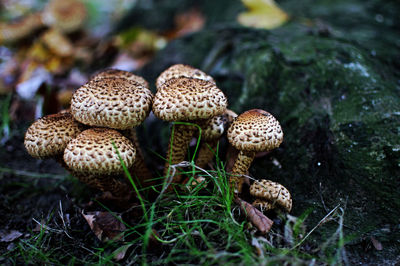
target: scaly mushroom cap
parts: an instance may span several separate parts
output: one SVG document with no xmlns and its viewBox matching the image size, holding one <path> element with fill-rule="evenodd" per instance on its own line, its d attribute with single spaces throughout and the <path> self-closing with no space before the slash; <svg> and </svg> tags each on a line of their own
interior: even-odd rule
<svg viewBox="0 0 400 266">
<path fill-rule="evenodd" d="M 191 78 L 175 78 L 169 80 L 162 85 L 157 92 L 154 98 L 153 107 L 153 112 L 157 118 L 167 121 L 193 121 L 203 119 L 209 119 L 224 112 L 227 106 L 227 99 L 221 90 L 214 83 L 203 80 Z"/>
<path fill-rule="evenodd" d="M 105 128 L 93 128 L 84 131 L 74 139 L 68 143 L 64 153 L 64 161 L 71 170 L 71 171 L 83 174 L 102 175 L 115 175 L 122 174 L 124 171 L 116 150 L 115 147 L 117 148 L 121 158 L 127 168 L 132 166 L 134 162 L 136 154 L 136 151 L 131 141 L 129 140 L 116 130 Z"/>
<path fill-rule="evenodd" d="M 222 114 L 214 117 L 208 121 L 206 125 L 202 129 L 202 138 L 205 142 L 206 141 L 218 140 L 222 135 L 225 131 L 227 127 L 233 120 L 237 115 L 236 113 L 228 109 L 226 109 L 226 111 Z"/>
<path fill-rule="evenodd" d="M 156 86 L 158 90 L 166 81 L 167 81 L 174 78 L 186 77 L 187 78 L 194 78 L 208 81 L 214 83 L 215 83 L 214 79 L 210 76 L 208 75 L 204 72 L 191 66 L 187 65 L 179 64 L 175 64 L 177 65 L 173 65 L 161 73 L 159 77 L 158 77 L 156 81 Z"/>
<path fill-rule="evenodd" d="M 62 111 L 62 112 L 55 114 L 45 116 L 36 121 L 30 126 L 25 134 L 24 144 L 26 149 L 31 156 L 38 158 L 44 158 L 53 157 L 58 155 L 62 155 L 68 143 L 80 133 L 84 129 L 78 122 L 74 120 L 70 112 L 66 111 Z"/>
<path fill-rule="evenodd" d="M 74 0 L 70 0 L 66 1 L 62 0 L 51 0 L 47 5 L 42 15 L 42 19 L 45 24 L 51 27 L 54 27 L 63 32 L 69 33 L 77 30 L 83 25 L 86 18 L 86 7 L 82 2 Z"/>
<path fill-rule="evenodd" d="M 237 117 L 228 130 L 228 134 L 227 136 L 230 143 L 238 150 L 253 151 L 264 151 L 273 149 L 279 147 L 283 140 L 283 132 L 279 123 L 270 113 L 259 109 L 253 109 L 243 113 Z"/>
<path fill-rule="evenodd" d="M 282 185 L 278 183 L 268 180 L 263 179 L 254 182 L 250 187 L 250 194 L 256 197 L 261 199 L 266 200 L 273 204 L 275 203 L 279 205 L 284 208 L 288 212 L 290 212 L 292 205 L 292 200 L 290 192 Z"/>
<path fill-rule="evenodd" d="M 149 114 L 151 107 L 153 95 L 150 90 L 138 83 L 124 78 L 104 78 L 91 80 L 87 83 L 79 88 L 74 94 L 71 101 L 71 112 L 76 120 L 84 124 L 92 126 L 105 127 L 124 130 L 140 125 Z"/>
<path fill-rule="evenodd" d="M 56 29 L 52 28 L 54 29 L 50 29 L 43 33 L 41 37 L 41 39 L 46 46 L 55 54 L 63 57 L 72 56 L 74 52 L 74 48 L 73 45 L 68 38 L 64 36 L 61 32 Z"/>
<path fill-rule="evenodd" d="M 139 76 L 135 75 L 130 72 L 116 69 L 107 69 L 98 73 L 92 77 L 90 78 L 96 80 L 106 78 L 123 78 L 134 81 L 135 82 L 148 89 L 149 89 L 149 83 L 143 78 Z"/>
<path fill-rule="evenodd" d="M 41 16 L 38 12 L 30 15 L 26 16 L 19 20 L 15 22 L 5 23 L 6 22 L 0 23 L 0 43 L 17 41 L 31 35 L 35 31 L 43 26 L 42 19 L 41 21 Z"/>
</svg>

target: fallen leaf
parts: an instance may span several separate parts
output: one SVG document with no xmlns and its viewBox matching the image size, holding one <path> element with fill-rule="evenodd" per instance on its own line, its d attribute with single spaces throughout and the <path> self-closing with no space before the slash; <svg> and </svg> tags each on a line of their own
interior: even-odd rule
<svg viewBox="0 0 400 266">
<path fill-rule="evenodd" d="M 372 243 L 375 249 L 379 251 L 383 250 L 383 248 L 382 243 L 375 238 L 374 237 L 370 237 Z"/>
<path fill-rule="evenodd" d="M 241 210 L 245 213 L 247 218 L 253 223 L 262 234 L 265 234 L 269 232 L 274 222 L 267 217 L 260 211 L 250 204 L 245 201 L 244 201 L 238 197 L 235 197 L 235 202 L 239 205 Z"/>
<path fill-rule="evenodd" d="M 119 261 L 123 259 L 124 259 L 125 255 L 128 250 L 133 244 L 128 244 L 124 245 L 116 249 L 113 253 L 113 257 L 115 261 Z"/>
<path fill-rule="evenodd" d="M 126 231 L 126 226 L 122 223 L 120 217 L 112 213 L 108 212 L 100 212 L 90 212 L 86 214 L 82 213 L 83 216 L 98 239 L 104 242 L 111 240 L 118 241 L 123 239 L 125 229 Z"/>
<path fill-rule="evenodd" d="M 288 20 L 288 15 L 284 11 L 279 8 L 273 0 L 242 0 L 243 4 L 250 10 L 242 13 L 237 17 L 238 21 L 241 25 L 251 27 L 258 28 L 271 29 L 276 28 L 280 26 Z"/>
<path fill-rule="evenodd" d="M 9 230 L 5 231 L 0 231 L 0 242 L 11 242 L 17 239 L 23 235 L 22 233 L 16 230 Z"/>
<path fill-rule="evenodd" d="M 193 8 L 191 9 L 186 11 L 175 16 L 174 20 L 175 22 L 175 29 L 167 34 L 169 39 L 172 39 L 177 38 L 181 36 L 201 30 L 204 26 L 205 22 L 205 18 L 204 15 L 197 9 Z"/>
</svg>

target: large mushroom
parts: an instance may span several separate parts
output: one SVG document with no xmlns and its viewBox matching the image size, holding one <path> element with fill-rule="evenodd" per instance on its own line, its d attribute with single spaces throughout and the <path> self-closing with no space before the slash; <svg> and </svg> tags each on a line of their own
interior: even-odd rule
<svg viewBox="0 0 400 266">
<path fill-rule="evenodd" d="M 271 114 L 263 110 L 257 109 L 253 109 L 243 113 L 237 117 L 228 130 L 228 139 L 233 147 L 239 150 L 239 153 L 234 165 L 231 173 L 230 182 L 234 187 L 235 193 L 241 193 L 244 180 L 242 176 L 247 172 L 257 152 L 265 151 L 269 151 L 278 147 L 283 142 L 283 132 L 279 123 Z"/>
<path fill-rule="evenodd" d="M 131 191 L 126 182 L 118 180 L 118 176 L 123 175 L 124 171 L 123 163 L 128 168 L 132 166 L 135 159 L 136 151 L 131 141 L 125 137 L 119 132 L 115 130 L 106 128 L 92 128 L 86 130 L 79 134 L 76 138 L 69 142 L 64 152 L 63 158 L 68 168 L 79 180 L 103 191 L 109 191 L 117 196 L 127 196 Z"/>
<path fill-rule="evenodd" d="M 155 95 L 153 105 L 153 112 L 155 116 L 165 121 L 172 122 L 189 122 L 201 125 L 205 124 L 208 120 L 215 116 L 222 114 L 225 110 L 227 106 L 227 99 L 221 90 L 217 87 L 215 83 L 209 81 L 192 78 L 181 77 L 171 79 L 162 84 Z M 167 175 L 169 166 L 183 161 L 185 157 L 188 145 L 197 127 L 180 124 L 174 124 L 173 129 L 174 133 L 171 137 L 166 159 L 167 160 L 164 174 Z M 176 174 L 172 181 L 173 183 L 180 182 L 181 176 Z"/>
<path fill-rule="evenodd" d="M 71 111 L 75 119 L 86 125 L 111 128 L 125 131 L 125 135 L 129 137 L 132 141 L 136 142 L 136 132 L 133 128 L 141 124 L 150 112 L 153 96 L 150 90 L 146 87 L 147 83 L 145 80 L 132 74 L 131 79 L 113 76 L 109 71 L 98 75 L 93 78 L 87 83 L 79 88 L 74 94 L 71 101 Z M 137 176 L 142 184 L 146 179 L 151 178 L 151 172 L 147 169 L 141 151 L 137 159 L 133 171 Z"/>
</svg>

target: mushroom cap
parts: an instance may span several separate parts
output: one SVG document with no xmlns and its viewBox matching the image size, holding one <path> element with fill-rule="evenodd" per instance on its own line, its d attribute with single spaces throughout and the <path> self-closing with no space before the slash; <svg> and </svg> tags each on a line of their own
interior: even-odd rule
<svg viewBox="0 0 400 266">
<path fill-rule="evenodd" d="M 171 66 L 160 74 L 156 81 L 156 86 L 158 90 L 166 81 L 167 81 L 174 78 L 178 78 L 182 77 L 193 78 L 204 80 L 214 83 L 215 83 L 214 79 L 210 76 L 208 75 L 204 72 L 191 66 L 182 64 L 176 64 Z"/>
<path fill-rule="evenodd" d="M 222 91 L 217 87 L 215 83 L 203 80 L 183 77 L 184 78 L 178 78 L 170 79 L 161 86 L 154 97 L 153 108 L 154 115 L 159 118 L 166 121 L 194 121 L 202 119 L 209 119 L 224 112 L 227 106 L 227 99 Z"/>
<path fill-rule="evenodd" d="M 255 207 L 263 211 L 268 211 L 274 209 L 274 207 L 272 203 L 266 200 L 258 199 L 257 199 L 251 204 Z"/>
<path fill-rule="evenodd" d="M 124 170 L 115 148 L 117 148 L 121 158 L 127 168 L 130 168 L 134 162 L 136 154 L 136 150 L 130 140 L 125 137 L 119 132 L 115 130 L 106 128 L 92 128 L 84 131 L 71 141 L 68 144 L 64 152 L 64 160 L 69 169 L 73 172 L 84 174 L 101 175 L 115 175 L 122 174 Z"/>
<path fill-rule="evenodd" d="M 30 155 L 36 158 L 44 158 L 53 157 L 58 155 L 62 155 L 68 143 L 73 139 L 83 130 L 83 126 L 73 119 L 72 114 L 68 111 L 63 111 L 56 114 L 48 115 L 37 120 L 29 127 L 25 134 L 24 144 L 26 149 Z"/>
<path fill-rule="evenodd" d="M 72 0 L 65 1 L 59 0 L 51 0 L 46 6 L 44 11 L 42 15 L 42 19 L 45 24 L 51 27 L 54 27 L 63 32 L 69 33 L 77 30 L 83 25 L 86 18 L 86 8 L 84 4 L 80 1 Z"/>
<path fill-rule="evenodd" d="M 42 34 L 41 39 L 46 46 L 54 53 L 59 56 L 65 57 L 70 56 L 72 56 L 74 52 L 74 49 L 73 45 L 67 37 L 62 34 L 59 30 L 53 28 L 48 30 Z"/>
<path fill-rule="evenodd" d="M 4 22 L 0 23 L 0 43 L 17 41 L 31 35 L 38 29 L 43 26 L 40 13 L 34 13 L 24 17 L 17 21 L 8 23 Z"/>
<path fill-rule="evenodd" d="M 238 150 L 253 151 L 267 151 L 279 147 L 283 140 L 283 132 L 279 123 L 274 116 L 267 112 L 259 109 L 253 109 L 243 113 L 237 117 L 228 130 L 227 136 L 230 143 Z"/>
<path fill-rule="evenodd" d="M 140 125 L 148 115 L 150 111 L 153 97 L 151 91 L 140 84 L 134 81 L 123 78 L 103 78 L 91 80 L 79 88 L 74 94 L 71 100 L 71 112 L 76 120 L 84 124 L 92 126 L 105 127 L 124 130 Z"/>
<path fill-rule="evenodd" d="M 91 79 L 95 79 L 96 80 L 104 78 L 123 78 L 134 81 L 138 83 L 142 86 L 148 89 L 149 89 L 149 84 L 145 79 L 130 72 L 122 70 L 114 69 L 107 69 L 102 71 L 91 77 Z"/>
<path fill-rule="evenodd" d="M 228 109 L 226 109 L 224 113 L 220 115 L 214 117 L 208 121 L 206 125 L 202 129 L 202 139 L 206 141 L 218 140 L 223 134 L 228 126 L 233 120 L 237 115 L 236 113 Z"/>
<path fill-rule="evenodd" d="M 250 187 L 250 194 L 256 197 L 261 199 L 266 200 L 273 204 L 275 203 L 279 205 L 284 208 L 288 212 L 290 212 L 292 205 L 292 200 L 290 192 L 282 185 L 278 183 L 268 180 L 262 179 L 254 182 Z"/>
</svg>

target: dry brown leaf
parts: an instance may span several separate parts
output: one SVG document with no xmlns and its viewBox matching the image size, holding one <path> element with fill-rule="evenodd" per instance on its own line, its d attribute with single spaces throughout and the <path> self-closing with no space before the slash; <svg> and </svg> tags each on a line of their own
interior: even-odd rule
<svg viewBox="0 0 400 266">
<path fill-rule="evenodd" d="M 288 15 L 284 11 L 279 8 L 273 0 L 242 0 L 243 4 L 250 10 L 239 14 L 238 18 L 238 22 L 242 25 L 250 27 L 258 28 L 271 29 L 276 28 L 280 26 L 288 20 Z"/>
<path fill-rule="evenodd" d="M 124 235 L 124 231 L 126 230 L 126 226 L 122 223 L 120 217 L 112 213 L 108 212 L 100 212 L 90 212 L 86 214 L 82 213 L 83 217 L 85 218 L 93 232 L 98 238 L 100 240 L 104 242 L 111 240 L 117 241 L 122 239 Z"/>
<path fill-rule="evenodd" d="M 126 244 L 116 249 L 113 253 L 113 257 L 115 261 L 119 261 L 125 258 L 125 256 L 128 250 L 133 244 Z"/>
<path fill-rule="evenodd" d="M 375 238 L 374 237 L 370 237 L 372 243 L 375 249 L 379 251 L 383 250 L 383 248 L 382 243 Z"/>
<path fill-rule="evenodd" d="M 250 204 L 245 201 L 244 201 L 238 197 L 235 197 L 235 202 L 239 205 L 241 210 L 245 213 L 248 220 L 252 222 L 262 234 L 265 234 L 269 232 L 274 222 L 267 217 L 260 211 Z"/>
<path fill-rule="evenodd" d="M 11 242 L 17 239 L 23 235 L 22 233 L 16 230 L 9 230 L 5 231 L 0 231 L 0 242 Z"/>
<path fill-rule="evenodd" d="M 204 15 L 197 9 L 193 8 L 183 13 L 176 15 L 174 21 L 175 19 L 175 27 L 174 31 L 173 31 L 168 34 L 168 38 L 171 39 L 177 38 L 184 35 L 201 30 L 204 26 L 205 22 L 205 18 Z"/>
</svg>

